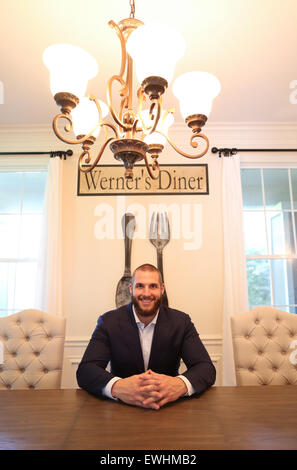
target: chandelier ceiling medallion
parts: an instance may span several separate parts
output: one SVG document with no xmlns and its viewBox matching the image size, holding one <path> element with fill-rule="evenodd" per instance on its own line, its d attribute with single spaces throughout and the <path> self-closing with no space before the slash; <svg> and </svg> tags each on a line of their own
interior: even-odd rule
<svg viewBox="0 0 297 470">
<path fill-rule="evenodd" d="M 133 165 L 138 161 L 144 160 L 146 167 L 151 178 L 158 179 L 159 169 L 158 159 L 167 141 L 180 155 L 189 158 L 199 158 L 206 154 L 209 147 L 208 138 L 200 131 L 206 122 L 212 106 L 212 101 L 219 93 L 221 88 L 219 80 L 214 76 L 206 72 L 198 71 L 186 73 L 177 78 L 173 84 L 173 92 L 180 102 L 180 111 L 186 123 L 192 130 L 190 141 L 192 148 L 198 148 L 196 137 L 204 140 L 204 148 L 200 153 L 191 155 L 178 148 L 168 135 L 168 129 L 172 125 L 174 109 L 164 110 L 162 103 L 163 95 L 173 76 L 176 62 L 184 55 L 185 43 L 180 33 L 167 26 L 156 24 L 144 25 L 142 21 L 135 18 L 135 7 L 134 0 L 130 0 L 130 17 L 119 22 L 110 21 L 109 26 L 113 28 L 120 40 L 122 56 L 119 74 L 111 76 L 107 85 L 107 105 L 93 95 L 85 96 L 88 80 L 96 76 L 98 69 L 97 61 L 88 53 L 80 48 L 67 44 L 58 44 L 50 46 L 44 51 L 43 60 L 50 72 L 50 85 L 55 101 L 62 111 L 53 119 L 53 130 L 59 139 L 69 144 L 82 144 L 82 152 L 79 158 L 79 169 L 84 172 L 90 172 L 98 163 L 108 144 L 116 159 L 123 162 L 125 169 L 125 178 L 133 179 Z M 104 140 L 97 156 L 92 164 L 90 150 L 98 137 L 101 127 L 104 131 Z M 136 72 L 140 85 L 137 91 L 138 109 L 133 111 L 133 61 L 135 62 Z M 120 106 L 116 112 L 112 92 L 115 81 L 120 85 Z M 58 123 L 62 119 L 66 119 L 67 123 L 64 127 L 65 133 L 73 132 L 76 138 L 71 140 L 58 130 Z M 114 122 L 104 121 L 109 111 Z M 148 155 L 153 159 L 149 164 Z"/>
</svg>

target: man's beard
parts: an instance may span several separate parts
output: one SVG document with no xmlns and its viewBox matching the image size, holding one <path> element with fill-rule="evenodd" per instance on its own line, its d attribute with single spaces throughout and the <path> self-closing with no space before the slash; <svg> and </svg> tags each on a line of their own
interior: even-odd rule
<svg viewBox="0 0 297 470">
<path fill-rule="evenodd" d="M 159 309 L 161 302 L 161 295 L 159 298 L 154 296 L 148 296 L 150 297 L 142 296 L 137 296 L 141 298 L 143 297 L 151 299 L 153 301 L 149 309 L 143 309 L 140 304 L 138 300 L 135 296 L 132 295 L 132 302 L 134 306 L 137 313 L 142 316 L 151 316 L 155 314 L 156 314 Z"/>
</svg>

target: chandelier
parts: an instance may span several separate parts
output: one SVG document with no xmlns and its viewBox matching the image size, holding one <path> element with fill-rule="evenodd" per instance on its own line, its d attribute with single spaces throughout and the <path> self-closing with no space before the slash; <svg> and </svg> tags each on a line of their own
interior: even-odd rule
<svg viewBox="0 0 297 470">
<path fill-rule="evenodd" d="M 158 159 L 167 141 L 181 156 L 195 159 L 205 155 L 209 147 L 208 137 L 200 132 L 206 122 L 211 109 L 213 99 L 219 94 L 221 88 L 219 80 L 215 76 L 203 71 L 188 72 L 177 78 L 173 84 L 173 93 L 179 100 L 181 113 L 186 123 L 192 131 L 190 144 L 195 150 L 198 146 L 196 138 L 204 139 L 203 150 L 196 154 L 189 154 L 178 148 L 168 135 L 168 129 L 172 125 L 174 109 L 164 110 L 162 102 L 163 96 L 173 76 L 176 63 L 183 55 L 185 50 L 185 42 L 180 33 L 167 26 L 158 24 L 144 25 L 142 21 L 135 18 L 135 7 L 134 0 L 130 0 L 130 17 L 122 20 L 117 24 L 113 21 L 109 21 L 109 26 L 114 29 L 120 41 L 122 56 L 119 74 L 111 76 L 107 85 L 107 105 L 93 95 L 85 96 L 88 80 L 97 75 L 98 67 L 96 60 L 88 53 L 80 48 L 69 44 L 57 44 L 50 46 L 44 51 L 43 62 L 50 71 L 50 85 L 55 101 L 62 111 L 53 118 L 53 129 L 57 137 L 65 143 L 82 145 L 82 152 L 79 158 L 79 169 L 84 172 L 90 172 L 98 163 L 108 145 L 116 159 L 123 162 L 125 169 L 125 177 L 132 180 L 134 163 L 144 160 L 149 176 L 154 179 L 158 179 L 159 169 Z M 97 140 L 101 129 L 105 132 L 98 155 L 91 164 L 91 148 Z M 139 85 L 137 92 L 137 110 L 133 109 L 133 63 L 134 61 Z M 115 81 L 120 85 L 120 104 L 116 110 L 113 98 Z M 63 135 L 58 128 L 62 119 L 66 120 Z M 114 122 L 104 120 L 109 111 Z M 68 132 L 74 132 L 75 139 L 66 138 Z"/>
</svg>

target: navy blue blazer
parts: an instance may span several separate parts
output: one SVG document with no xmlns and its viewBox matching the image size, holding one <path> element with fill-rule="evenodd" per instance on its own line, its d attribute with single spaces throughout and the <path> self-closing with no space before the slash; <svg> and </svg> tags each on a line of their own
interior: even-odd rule
<svg viewBox="0 0 297 470">
<path fill-rule="evenodd" d="M 144 372 L 144 364 L 138 330 L 131 303 L 101 315 L 77 370 L 77 381 L 79 386 L 93 394 L 102 395 L 102 390 L 111 379 L 115 376 L 123 378 Z M 216 370 L 189 316 L 182 312 L 161 305 L 154 331 L 148 368 L 158 373 L 177 377 L 181 358 L 188 369 L 183 374 L 191 383 L 197 393 L 201 393 L 214 384 L 216 376 Z M 110 373 L 105 369 L 110 361 Z"/>
</svg>

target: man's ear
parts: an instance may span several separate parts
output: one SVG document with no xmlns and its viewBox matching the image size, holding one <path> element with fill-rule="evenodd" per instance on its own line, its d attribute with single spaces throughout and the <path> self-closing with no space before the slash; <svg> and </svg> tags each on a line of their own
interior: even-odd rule
<svg viewBox="0 0 297 470">
<path fill-rule="evenodd" d="M 132 285 L 130 282 L 129 287 L 130 294 L 132 294 Z"/>
<path fill-rule="evenodd" d="M 161 285 L 162 296 L 163 295 L 165 288 L 165 286 L 163 282 Z"/>
</svg>

